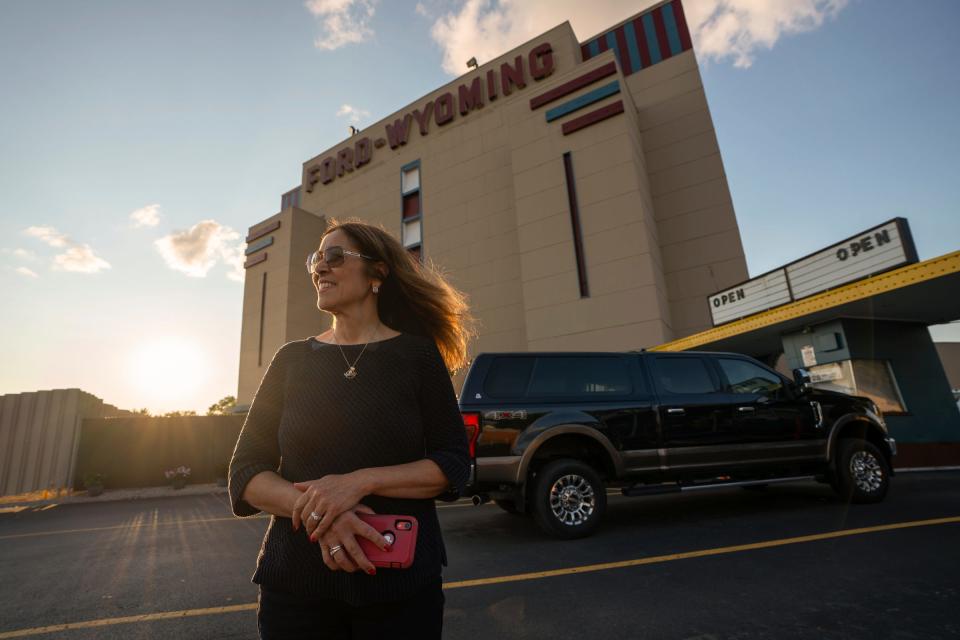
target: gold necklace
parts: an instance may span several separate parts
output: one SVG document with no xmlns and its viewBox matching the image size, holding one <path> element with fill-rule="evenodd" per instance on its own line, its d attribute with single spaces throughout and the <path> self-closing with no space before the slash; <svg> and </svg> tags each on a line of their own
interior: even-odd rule
<svg viewBox="0 0 960 640">
<path fill-rule="evenodd" d="M 348 361 L 342 349 L 342 347 L 336 339 L 335 329 L 334 327 L 333 332 L 334 340 L 338 347 L 348 367 L 348 369 L 342 374 L 348 379 L 352 379 L 357 376 L 357 372 L 355 366 L 357 362 L 363 354 L 369 342 L 364 344 L 364 346 L 360 353 L 352 364 Z M 374 335 L 375 338 L 381 324 L 378 321 L 378 325 Z"/>
</svg>

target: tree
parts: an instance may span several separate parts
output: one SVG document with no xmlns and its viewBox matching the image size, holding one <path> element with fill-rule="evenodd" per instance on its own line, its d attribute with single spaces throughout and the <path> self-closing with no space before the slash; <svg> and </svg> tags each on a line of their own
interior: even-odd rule
<svg viewBox="0 0 960 640">
<path fill-rule="evenodd" d="M 152 416 L 147 408 L 142 408 L 138 409 L 130 410 L 130 414 L 149 417 Z"/>
<path fill-rule="evenodd" d="M 161 417 L 172 417 L 193 416 L 197 415 L 196 411 L 192 410 L 177 410 L 164 413 Z"/>
<path fill-rule="evenodd" d="M 229 415 L 235 406 L 236 404 L 236 398 L 231 395 L 223 398 L 208 408 L 206 415 Z"/>
</svg>

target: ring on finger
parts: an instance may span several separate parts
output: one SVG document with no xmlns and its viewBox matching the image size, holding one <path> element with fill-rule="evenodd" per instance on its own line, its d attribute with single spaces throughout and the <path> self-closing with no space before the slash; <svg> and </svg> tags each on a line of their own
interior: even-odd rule
<svg viewBox="0 0 960 640">
<path fill-rule="evenodd" d="M 329 553 L 332 558 L 336 553 L 342 549 L 342 545 L 335 545 L 329 549 Z"/>
<path fill-rule="evenodd" d="M 321 516 L 314 511 L 311 511 L 310 516 L 312 518 L 316 520 L 320 520 L 321 518 Z"/>
</svg>

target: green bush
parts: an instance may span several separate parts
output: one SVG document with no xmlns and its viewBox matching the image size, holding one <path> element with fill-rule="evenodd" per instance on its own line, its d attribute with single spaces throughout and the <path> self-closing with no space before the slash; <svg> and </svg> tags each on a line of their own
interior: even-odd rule
<svg viewBox="0 0 960 640">
<path fill-rule="evenodd" d="M 99 473 L 88 472 L 83 475 L 83 483 L 86 488 L 92 485 L 103 485 L 105 474 Z"/>
</svg>

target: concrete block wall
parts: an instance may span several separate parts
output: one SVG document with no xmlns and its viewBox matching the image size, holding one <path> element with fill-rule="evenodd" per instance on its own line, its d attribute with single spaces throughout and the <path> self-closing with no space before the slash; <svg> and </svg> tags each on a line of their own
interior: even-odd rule
<svg viewBox="0 0 960 640">
<path fill-rule="evenodd" d="M 73 488 L 72 479 L 83 419 L 131 415 L 78 388 L 71 388 L 0 395 L 0 495 L 14 495 L 45 490 L 56 493 Z"/>
</svg>

